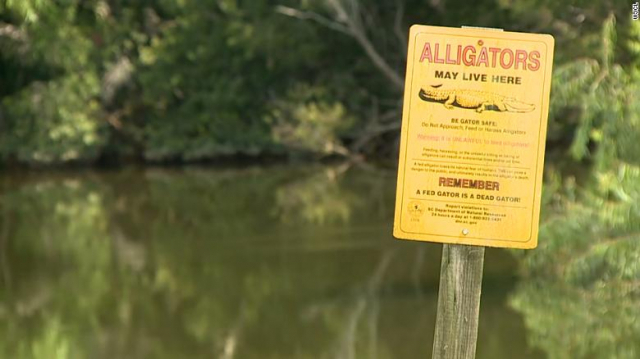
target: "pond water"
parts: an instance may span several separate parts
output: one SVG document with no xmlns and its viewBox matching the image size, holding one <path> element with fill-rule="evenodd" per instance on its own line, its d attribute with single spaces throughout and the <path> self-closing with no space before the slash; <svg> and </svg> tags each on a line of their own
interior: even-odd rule
<svg viewBox="0 0 640 359">
<path fill-rule="evenodd" d="M 175 169 L 159 168 L 0 174 L 0 358 L 219 358 L 223 359 L 314 358 L 431 358 L 441 245 L 396 240 L 391 237 L 396 173 L 341 165 L 328 166 L 279 166 L 224 169 L 193 167 Z M 524 317 L 509 305 L 512 294 L 518 287 L 518 264 L 509 251 L 487 249 L 477 353 L 477 359 L 547 358 L 543 353 L 529 346 Z"/>
</svg>

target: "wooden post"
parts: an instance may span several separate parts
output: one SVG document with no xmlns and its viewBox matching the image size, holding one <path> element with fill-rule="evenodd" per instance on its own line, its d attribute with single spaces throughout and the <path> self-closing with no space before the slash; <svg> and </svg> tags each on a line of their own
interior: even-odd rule
<svg viewBox="0 0 640 359">
<path fill-rule="evenodd" d="M 480 301 L 485 247 L 461 245 L 444 244 L 443 247 L 437 313 L 432 359 L 475 359 Z"/>
<path fill-rule="evenodd" d="M 482 282 L 485 247 L 475 246 L 444 244 L 443 247 L 436 324 L 432 359 L 474 359 L 476 350 Z M 503 29 L 493 28 L 483 28 L 488 30 L 503 31 Z M 462 26 L 462 28 L 475 28 L 471 26 Z"/>
</svg>

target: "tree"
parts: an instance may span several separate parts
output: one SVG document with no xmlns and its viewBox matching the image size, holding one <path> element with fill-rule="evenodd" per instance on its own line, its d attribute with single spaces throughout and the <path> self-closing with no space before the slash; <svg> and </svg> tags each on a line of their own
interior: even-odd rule
<svg viewBox="0 0 640 359">
<path fill-rule="evenodd" d="M 590 358 L 595 357 L 634 358 L 640 355 L 640 347 L 633 338 L 640 336 L 640 328 L 636 320 L 640 306 L 640 206 L 640 169 L 637 140 L 640 136 L 638 128 L 640 108 L 635 100 L 640 94 L 637 72 L 617 63 L 615 17 L 611 14 L 603 25 L 601 58 L 587 59 L 559 67 L 554 82 L 556 125 L 560 121 L 559 114 L 569 115 L 576 129 L 572 143 L 566 147 L 571 159 L 564 163 L 575 161 L 583 165 L 576 170 L 550 168 L 548 176 L 546 215 L 543 221 L 539 248 L 523 256 L 522 267 L 527 278 L 512 298 L 513 305 L 524 314 L 534 345 L 541 348 L 552 358 Z"/>
</svg>

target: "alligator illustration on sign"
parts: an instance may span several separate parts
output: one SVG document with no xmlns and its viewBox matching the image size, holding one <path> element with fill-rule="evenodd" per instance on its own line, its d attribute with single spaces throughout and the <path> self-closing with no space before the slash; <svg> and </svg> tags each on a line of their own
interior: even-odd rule
<svg viewBox="0 0 640 359">
<path fill-rule="evenodd" d="M 444 107 L 451 110 L 454 106 L 467 109 L 474 109 L 479 113 L 485 110 L 491 110 L 503 112 L 514 112 L 521 113 L 530 112 L 535 109 L 535 105 L 522 102 L 514 98 L 484 91 L 463 89 L 441 89 L 441 84 L 437 85 L 431 85 L 425 88 L 421 88 L 419 92 L 419 96 L 423 101 L 443 103 Z"/>
</svg>

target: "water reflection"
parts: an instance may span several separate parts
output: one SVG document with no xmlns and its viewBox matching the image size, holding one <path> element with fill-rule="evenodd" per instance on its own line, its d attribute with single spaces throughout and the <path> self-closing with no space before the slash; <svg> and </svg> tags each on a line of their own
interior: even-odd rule
<svg viewBox="0 0 640 359">
<path fill-rule="evenodd" d="M 0 177 L 1 228 L 0 233 L 0 356 L 4 358 L 337 358 L 430 358 L 437 292 L 440 246 L 392 240 L 391 235 L 395 174 L 337 166 L 331 167 L 282 167 L 216 170 L 203 168 L 129 170 L 91 172 L 16 174 Z M 544 358 L 542 354 L 527 347 L 522 318 L 505 304 L 514 282 L 515 262 L 507 252 L 490 250 L 487 255 L 477 358 Z"/>
</svg>

